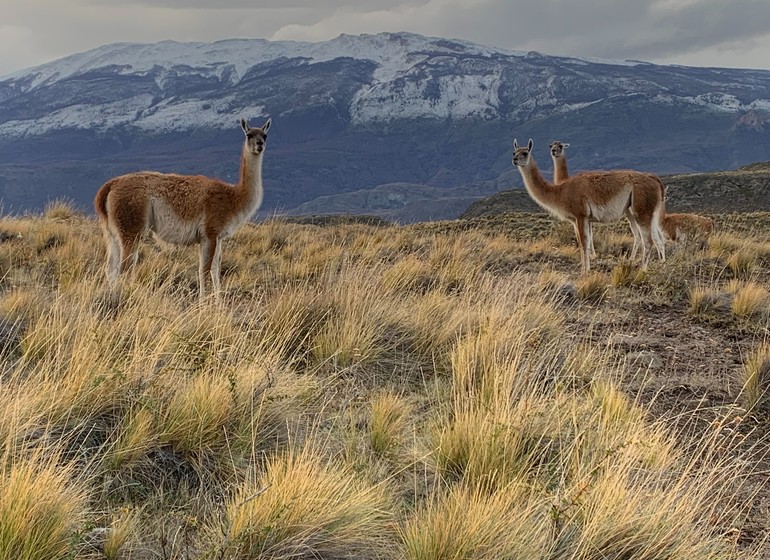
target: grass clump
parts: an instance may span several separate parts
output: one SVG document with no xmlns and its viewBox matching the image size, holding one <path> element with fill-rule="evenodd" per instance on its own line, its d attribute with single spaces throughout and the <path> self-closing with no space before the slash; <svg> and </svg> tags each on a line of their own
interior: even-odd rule
<svg viewBox="0 0 770 560">
<path fill-rule="evenodd" d="M 381 393 L 373 398 L 371 402 L 371 413 L 369 427 L 369 439 L 371 447 L 374 453 L 382 457 L 388 457 L 396 453 L 403 444 L 407 429 L 410 411 L 410 406 L 404 398 L 390 393 Z"/>
<path fill-rule="evenodd" d="M 54 221 L 69 221 L 76 217 L 78 213 L 75 209 L 74 204 L 71 200 L 63 199 L 57 199 L 47 203 L 44 210 L 43 217 L 45 220 Z"/>
<path fill-rule="evenodd" d="M 590 302 L 599 303 L 603 301 L 606 297 L 608 292 L 608 282 L 606 276 L 600 272 L 595 272 L 581 278 L 576 282 L 578 295 L 581 300 Z"/>
<path fill-rule="evenodd" d="M 741 248 L 734 252 L 728 257 L 726 262 L 727 266 L 732 272 L 735 277 L 742 278 L 749 278 L 758 266 L 758 256 L 756 251 L 751 248 L 746 246 Z"/>
<path fill-rule="evenodd" d="M 58 454 L 54 451 L 52 459 L 45 460 L 41 457 L 19 460 L 7 455 L 0 456 L 0 550 L 0 558 L 27 560 L 49 560 L 66 557 L 72 550 L 73 537 L 86 515 L 86 491 L 73 481 L 73 468 L 56 464 Z"/>
<path fill-rule="evenodd" d="M 742 397 L 745 408 L 752 411 L 767 414 L 770 410 L 770 368 L 770 344 L 764 342 L 748 356 L 741 373 L 743 385 Z"/>
<path fill-rule="evenodd" d="M 751 319 L 762 320 L 768 317 L 770 301 L 770 294 L 766 288 L 754 282 L 748 282 L 733 286 L 730 291 L 734 294 L 732 302 L 732 310 L 736 317 L 743 319 Z"/>
<path fill-rule="evenodd" d="M 274 456 L 267 460 L 263 475 L 241 485 L 227 506 L 226 540 L 222 548 L 226 558 L 291 558 L 299 556 L 318 558 L 336 558 L 351 557 L 374 558 L 385 556 L 392 545 L 392 510 L 384 485 L 372 486 L 362 481 L 344 464 L 327 462 L 317 450 L 306 446 L 303 450 Z"/>
<path fill-rule="evenodd" d="M 131 547 L 132 543 L 138 540 L 138 534 L 141 530 L 140 525 L 141 510 L 126 510 L 121 512 L 113 520 L 108 530 L 102 547 L 104 556 L 106 560 L 119 560 L 126 557 L 131 557 Z"/>
<path fill-rule="evenodd" d="M 155 423 L 152 413 L 144 408 L 140 408 L 125 415 L 113 444 L 106 453 L 105 464 L 109 470 L 116 471 L 139 464 L 146 455 L 157 443 L 157 438 L 155 430 Z"/>
<path fill-rule="evenodd" d="M 521 423 L 521 415 L 525 412 L 523 408 L 493 412 L 476 409 L 456 411 L 453 419 L 445 424 L 435 436 L 435 467 L 438 474 L 445 480 L 465 483 L 474 487 L 499 489 L 512 480 L 524 475 L 533 464 L 535 454 L 538 444 L 530 438 L 525 427 Z"/>
<path fill-rule="evenodd" d="M 629 287 L 643 283 L 646 279 L 645 273 L 634 263 L 628 260 L 623 260 L 611 270 L 610 282 L 613 287 Z"/>
<path fill-rule="evenodd" d="M 175 389 L 172 396 L 163 408 L 162 417 L 159 428 L 161 440 L 170 443 L 175 450 L 185 453 L 201 450 L 217 449 L 225 445 L 226 424 L 232 419 L 235 408 L 228 380 L 224 378 L 218 378 L 203 374 L 193 380 Z"/>
<path fill-rule="evenodd" d="M 690 290 L 689 298 L 690 302 L 689 311 L 691 315 L 707 322 L 713 321 L 728 320 L 732 315 L 732 310 L 733 296 L 729 293 L 713 288 L 701 286 L 696 286 Z"/>
<path fill-rule="evenodd" d="M 439 497 L 435 497 L 407 520 L 401 531 L 401 557 L 410 560 L 443 560 L 447 559 L 470 560 L 481 558 L 541 558 L 548 546 L 549 529 L 546 518 L 527 495 L 527 489 L 519 485 L 514 485 L 501 489 L 493 494 L 459 485 Z"/>
</svg>

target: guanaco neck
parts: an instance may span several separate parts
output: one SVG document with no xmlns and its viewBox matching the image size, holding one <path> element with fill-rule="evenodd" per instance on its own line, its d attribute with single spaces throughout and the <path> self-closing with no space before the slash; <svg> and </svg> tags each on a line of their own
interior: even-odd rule
<svg viewBox="0 0 770 560">
<path fill-rule="evenodd" d="M 253 212 L 261 205 L 263 197 L 262 174 L 262 163 L 264 151 L 256 155 L 252 153 L 248 150 L 248 146 L 244 143 L 241 159 L 240 178 L 236 187 L 241 193 L 243 197 L 245 205 Z"/>
<path fill-rule="evenodd" d="M 536 202 L 541 206 L 547 209 L 559 208 L 560 193 L 562 189 L 557 185 L 550 184 L 542 175 L 533 158 L 531 156 L 526 166 L 517 166 L 524 182 L 525 188 Z"/>
<path fill-rule="evenodd" d="M 557 157 L 552 156 L 554 166 L 553 179 L 555 186 L 561 183 L 569 177 L 567 162 L 566 158 L 563 154 Z"/>
</svg>

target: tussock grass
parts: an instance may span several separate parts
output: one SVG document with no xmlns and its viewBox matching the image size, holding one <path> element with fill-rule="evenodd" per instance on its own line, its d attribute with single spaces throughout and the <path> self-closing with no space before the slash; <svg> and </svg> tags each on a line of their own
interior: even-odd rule
<svg viewBox="0 0 770 560">
<path fill-rule="evenodd" d="M 624 260 L 613 268 L 610 277 L 611 284 L 615 287 L 627 287 L 639 283 L 639 267 L 627 260 Z"/>
<path fill-rule="evenodd" d="M 388 291 L 395 292 L 410 292 L 425 293 L 432 289 L 439 283 L 433 266 L 413 255 L 409 255 L 393 264 L 393 266 L 388 268 L 383 277 L 383 285 Z"/>
<path fill-rule="evenodd" d="M 66 557 L 70 553 L 73 536 L 86 516 L 87 492 L 78 482 L 73 483 L 74 468 L 57 465 L 58 452 L 49 448 L 47 457 L 40 452 L 27 459 L 14 457 L 7 448 L 0 458 L 0 557 L 29 560 L 47 560 Z"/>
<path fill-rule="evenodd" d="M 704 286 L 696 286 L 690 290 L 690 313 L 694 316 L 707 321 L 714 320 L 724 320 L 729 318 L 732 313 L 733 296 L 728 292 L 713 288 Z"/>
<path fill-rule="evenodd" d="M 578 295 L 582 300 L 596 302 L 600 302 L 606 297 L 608 290 L 608 281 L 605 275 L 599 272 L 595 272 L 581 278 L 577 282 L 577 289 Z"/>
<path fill-rule="evenodd" d="M 129 469 L 139 464 L 157 444 L 157 436 L 154 426 L 154 419 L 152 413 L 143 407 L 135 410 L 130 410 L 123 418 L 119 426 L 114 442 L 106 452 L 105 461 L 106 468 L 112 471 L 119 471 L 123 469 Z"/>
<path fill-rule="evenodd" d="M 748 247 L 742 247 L 730 255 L 727 259 L 727 265 L 736 277 L 743 278 L 749 277 L 756 269 L 758 265 L 758 256 L 756 252 Z"/>
<path fill-rule="evenodd" d="M 373 283 L 366 270 L 350 270 L 343 281 L 333 281 L 329 283 L 333 286 L 331 293 L 326 294 L 332 309 L 326 322 L 314 338 L 311 353 L 316 362 L 331 362 L 337 367 L 345 368 L 357 365 L 362 366 L 379 361 L 388 348 L 384 338 L 385 331 L 383 327 L 388 323 L 388 309 L 374 291 L 366 290 L 363 286 Z"/>
<path fill-rule="evenodd" d="M 477 407 L 470 407 L 465 410 L 455 410 L 452 418 L 441 427 L 435 437 L 435 470 L 445 480 L 456 482 L 461 481 L 476 488 L 491 488 L 498 489 L 515 479 L 524 476 L 535 464 L 535 451 L 539 446 L 539 442 L 530 438 L 525 427 L 526 420 L 521 419 L 525 413 L 533 413 L 526 404 L 498 411 L 485 411 Z"/>
<path fill-rule="evenodd" d="M 481 490 L 458 486 L 438 497 L 434 498 L 407 520 L 401 532 L 402 557 L 411 560 L 441 560 L 449 558 L 468 560 L 479 558 L 539 558 L 548 548 L 550 527 L 547 518 L 532 500 L 525 486 L 513 484 L 491 495 Z"/>
<path fill-rule="evenodd" d="M 65 199 L 57 199 L 47 203 L 44 210 L 43 218 L 50 221 L 66 221 L 74 219 L 78 214 L 72 201 Z"/>
<path fill-rule="evenodd" d="M 403 397 L 386 392 L 375 396 L 371 402 L 371 413 L 369 429 L 370 445 L 375 454 L 384 457 L 388 457 L 398 452 L 405 441 L 411 409 L 410 405 Z"/>
<path fill-rule="evenodd" d="M 732 311 L 738 318 L 763 320 L 767 318 L 770 311 L 770 294 L 765 287 L 755 282 L 747 282 L 745 283 L 733 285 L 728 288 L 734 294 L 732 304 Z"/>
<path fill-rule="evenodd" d="M 119 512 L 112 521 L 102 547 L 104 556 L 108 560 L 119 560 L 120 558 L 131 557 L 132 549 L 132 544 L 138 540 L 141 529 L 140 524 L 141 511 L 125 509 Z"/>
<path fill-rule="evenodd" d="M 293 558 L 301 554 L 320 558 L 361 557 L 386 557 L 392 542 L 391 507 L 384 486 L 372 486 L 360 481 L 350 469 L 341 464 L 328 463 L 317 450 L 307 447 L 298 452 L 289 452 L 269 459 L 261 476 L 240 486 L 227 507 L 226 539 L 222 546 L 226 558 Z"/>
<path fill-rule="evenodd" d="M 235 405 L 227 379 L 210 376 L 204 374 L 197 377 L 190 382 L 177 388 L 163 407 L 159 421 L 160 440 L 171 444 L 174 450 L 184 453 L 222 447 L 226 445 L 227 424 L 233 415 Z"/>
<path fill-rule="evenodd" d="M 719 232 L 709 238 L 708 242 L 708 246 L 710 254 L 717 257 L 722 256 L 729 255 L 736 252 L 746 245 L 745 239 L 728 232 Z"/>
<path fill-rule="evenodd" d="M 728 551 L 724 543 L 717 540 L 699 540 L 690 533 L 679 531 L 682 527 L 700 523 L 702 518 L 716 519 L 724 513 L 707 506 L 709 491 L 703 487 L 695 486 L 691 480 L 667 481 L 647 472 L 641 472 L 641 479 L 631 480 L 628 476 L 630 470 L 622 467 L 614 470 L 606 470 L 586 487 L 579 487 L 576 492 L 581 492 L 580 504 L 576 506 L 572 517 L 566 522 L 561 534 L 568 537 L 565 542 L 557 537 L 556 558 L 636 558 L 650 560 L 701 558 L 719 558 Z M 698 496 L 702 507 L 692 509 L 692 502 L 678 500 L 679 491 Z M 700 484 L 716 483 L 718 478 L 697 479 Z"/>
<path fill-rule="evenodd" d="M 757 325 L 763 325 L 770 314 L 770 293 L 766 287 L 755 281 L 734 279 L 720 285 L 713 280 L 710 285 L 696 286 L 690 290 L 690 314 L 706 322 L 726 322 L 732 319 L 736 319 L 746 326 Z"/>
<path fill-rule="evenodd" d="M 751 352 L 745 362 L 742 372 L 743 391 L 742 393 L 744 405 L 748 410 L 765 414 L 770 413 L 770 344 L 763 343 Z"/>
<path fill-rule="evenodd" d="M 484 230 L 443 223 L 404 227 L 357 224 L 303 225 L 275 220 L 242 228 L 224 250 L 222 301 L 198 302 L 195 252 L 143 242 L 138 269 L 113 291 L 104 283 L 104 246 L 96 223 L 66 207 L 51 208 L 45 216 L 1 220 L 0 264 L 4 267 L 0 308 L 12 349 L 0 355 L 0 545 L 0 558 L 87 558 L 97 554 L 77 543 L 100 534 L 99 554 L 107 558 L 468 558 L 623 558 L 731 560 L 746 557 L 725 542 L 721 531 L 733 523 L 727 493 L 739 484 L 746 467 L 709 434 L 685 442 L 623 390 L 624 360 L 597 343 L 605 310 L 654 293 L 658 303 L 683 312 L 690 296 L 695 317 L 723 314 L 760 324 L 767 302 L 760 266 L 735 285 L 719 285 L 727 253 L 682 258 L 675 283 L 665 277 L 663 265 L 642 279 L 614 261 L 631 237 L 607 232 L 594 275 L 576 281 L 576 298 L 558 294 L 578 277 L 572 229 L 540 223 L 537 231 Z M 712 251 L 739 241 L 726 235 L 712 242 Z M 760 367 L 756 390 L 764 383 Z"/>
</svg>

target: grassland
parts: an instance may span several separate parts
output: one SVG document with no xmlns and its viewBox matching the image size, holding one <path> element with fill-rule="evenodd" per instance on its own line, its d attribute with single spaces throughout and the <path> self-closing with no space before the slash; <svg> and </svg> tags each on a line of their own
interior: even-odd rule
<svg viewBox="0 0 770 560">
<path fill-rule="evenodd" d="M 596 228 L 596 273 L 581 278 L 570 230 L 538 214 L 398 227 L 363 223 L 299 224 L 275 221 L 243 227 L 223 250 L 223 301 L 198 303 L 195 253 L 144 242 L 136 274 L 112 292 L 103 281 L 104 248 L 96 222 L 56 203 L 42 215 L 0 219 L 0 470 L 0 558 L 47 560 L 62 558 L 147 559 L 605 559 L 663 560 L 767 558 L 766 432 L 769 412 L 770 350 L 768 345 L 770 234 L 768 215 L 717 216 L 718 234 L 706 243 L 672 248 L 669 261 L 641 273 L 626 260 L 633 239 L 623 226 Z"/>
</svg>

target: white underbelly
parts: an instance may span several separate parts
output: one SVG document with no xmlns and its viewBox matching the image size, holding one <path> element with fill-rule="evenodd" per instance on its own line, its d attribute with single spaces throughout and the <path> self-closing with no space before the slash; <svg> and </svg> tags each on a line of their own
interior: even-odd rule
<svg viewBox="0 0 770 560">
<path fill-rule="evenodd" d="M 614 222 L 620 220 L 624 215 L 629 203 L 629 193 L 623 192 L 610 199 L 606 204 L 601 205 L 591 201 L 587 201 L 587 212 L 590 220 L 601 222 Z"/>
<path fill-rule="evenodd" d="M 204 223 L 204 216 L 191 220 L 184 220 L 177 215 L 170 207 L 158 199 L 152 201 L 152 217 L 148 226 L 155 236 L 165 242 L 178 245 L 188 245 L 196 243 L 200 241 Z"/>
</svg>

